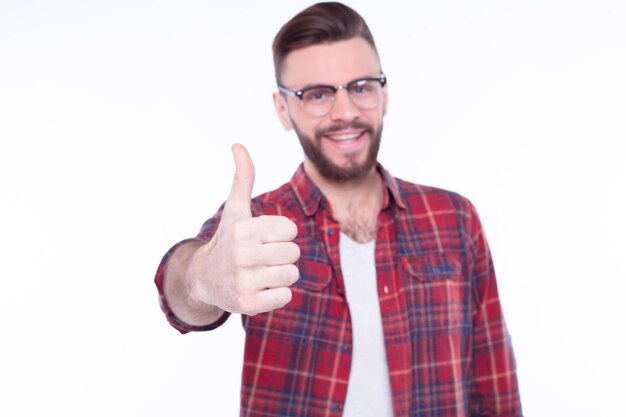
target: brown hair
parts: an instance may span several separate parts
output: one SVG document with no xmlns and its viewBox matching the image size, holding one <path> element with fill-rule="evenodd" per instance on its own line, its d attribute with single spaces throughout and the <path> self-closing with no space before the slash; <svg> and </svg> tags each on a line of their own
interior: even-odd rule
<svg viewBox="0 0 626 417">
<path fill-rule="evenodd" d="M 273 53 L 276 79 L 279 84 L 283 63 L 287 55 L 292 51 L 309 46 L 346 40 L 356 37 L 360 37 L 366 40 L 378 54 L 373 37 L 364 19 L 355 11 L 349 7 L 337 2 L 328 2 L 324 3 L 318 3 L 303 10 L 282 26 L 273 41 Z"/>
</svg>

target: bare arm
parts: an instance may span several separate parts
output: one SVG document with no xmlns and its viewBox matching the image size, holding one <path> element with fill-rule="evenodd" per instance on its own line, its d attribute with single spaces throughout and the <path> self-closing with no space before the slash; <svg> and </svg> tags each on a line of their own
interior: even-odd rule
<svg viewBox="0 0 626 417">
<path fill-rule="evenodd" d="M 213 241 L 208 242 L 196 241 L 191 241 L 180 246 L 171 256 L 165 271 L 164 282 L 164 292 L 169 305 L 173 312 L 179 319 L 188 324 L 194 326 L 202 326 L 209 325 L 215 322 L 223 315 L 224 311 L 218 307 L 206 304 L 198 300 L 196 300 L 191 296 L 190 275 L 197 273 L 198 267 L 192 264 L 192 261 L 197 252 L 201 257 L 203 252 L 207 252 Z"/>
</svg>

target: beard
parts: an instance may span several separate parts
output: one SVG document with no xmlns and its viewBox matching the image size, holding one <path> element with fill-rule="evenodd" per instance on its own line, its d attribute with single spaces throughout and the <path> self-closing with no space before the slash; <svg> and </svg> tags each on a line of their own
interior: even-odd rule
<svg viewBox="0 0 626 417">
<path fill-rule="evenodd" d="M 311 161 L 318 171 L 321 176 L 331 181 L 343 183 L 364 178 L 377 164 L 377 157 L 380 145 L 382 134 L 382 123 L 379 129 L 375 130 L 371 125 L 361 121 L 356 121 L 351 123 L 335 124 L 329 127 L 322 129 L 316 129 L 314 139 L 302 133 L 292 119 L 292 125 L 301 144 L 305 155 Z M 324 153 L 322 149 L 322 137 L 333 132 L 343 130 L 348 128 L 363 130 L 370 136 L 370 145 L 367 151 L 366 159 L 361 163 L 356 161 L 356 155 L 347 155 L 348 161 L 348 165 L 343 167 L 332 162 Z"/>
</svg>

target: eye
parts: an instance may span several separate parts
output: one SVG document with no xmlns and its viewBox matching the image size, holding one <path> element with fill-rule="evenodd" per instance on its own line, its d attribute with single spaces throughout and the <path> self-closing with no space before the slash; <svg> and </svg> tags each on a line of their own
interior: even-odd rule
<svg viewBox="0 0 626 417">
<path fill-rule="evenodd" d="M 359 81 L 354 84 L 350 87 L 350 92 L 355 95 L 367 95 L 371 93 L 374 89 L 374 85 L 371 81 L 367 81 L 363 80 L 364 81 Z"/>
<path fill-rule="evenodd" d="M 310 90 L 305 91 L 303 95 L 303 101 L 311 103 L 316 103 L 323 102 L 329 99 L 331 99 L 334 92 L 328 88 L 315 88 Z"/>
</svg>

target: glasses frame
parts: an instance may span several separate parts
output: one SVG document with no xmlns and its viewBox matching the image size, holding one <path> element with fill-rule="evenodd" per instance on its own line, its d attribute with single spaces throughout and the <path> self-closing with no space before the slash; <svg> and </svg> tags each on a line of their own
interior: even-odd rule
<svg viewBox="0 0 626 417">
<path fill-rule="evenodd" d="M 345 84 L 336 86 L 323 84 L 318 84 L 306 87 L 299 90 L 291 90 L 279 84 L 277 87 L 280 92 L 300 98 L 301 107 L 304 109 L 304 94 L 309 91 L 321 88 L 327 88 L 333 91 L 333 104 L 338 91 L 345 89 L 349 92 L 351 87 L 358 83 L 366 81 L 378 81 L 383 89 L 387 82 L 386 74 L 382 73 L 377 77 L 364 77 L 353 80 Z M 348 94 L 354 105 L 360 108 L 357 104 L 352 101 L 352 97 Z M 323 116 L 329 113 L 330 109 L 329 111 L 323 114 L 314 116 Z"/>
</svg>

